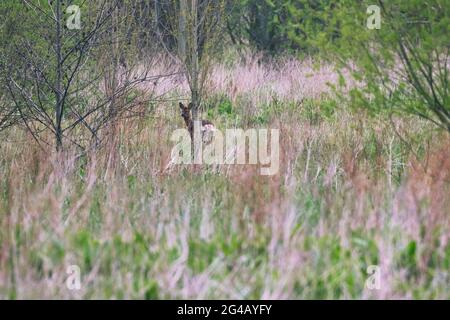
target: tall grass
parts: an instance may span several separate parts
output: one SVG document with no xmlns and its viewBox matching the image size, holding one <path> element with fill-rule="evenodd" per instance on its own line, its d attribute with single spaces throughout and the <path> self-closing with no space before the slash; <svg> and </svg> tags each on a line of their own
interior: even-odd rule
<svg viewBox="0 0 450 320">
<path fill-rule="evenodd" d="M 448 134 L 431 130 L 425 122 L 411 118 L 382 119 L 351 112 L 335 102 L 328 93 L 326 83 L 338 79 L 326 67 L 318 74 L 307 64 L 292 60 L 276 64 L 249 62 L 231 66 L 216 64 L 208 86 L 205 112 L 221 129 L 230 126 L 280 128 L 280 174 L 270 177 L 260 176 L 256 167 L 243 165 L 211 169 L 186 166 L 165 169 L 170 159 L 171 144 L 169 138 L 173 130 L 183 126 L 175 102 L 161 102 L 148 118 L 122 120 L 117 125 L 115 138 L 102 148 L 80 157 L 71 148 L 57 155 L 36 146 L 29 135 L 17 130 L 2 134 L 0 148 L 0 298 L 88 298 L 291 299 L 431 298 L 448 299 L 450 278 L 450 138 Z M 78 264 L 82 273 L 81 290 L 73 291 L 66 288 L 67 268 Z M 369 265 L 379 265 L 381 272 L 380 290 L 369 290 L 365 285 Z M 160 90 L 176 97 L 183 89 L 183 84 L 167 81 Z"/>
</svg>

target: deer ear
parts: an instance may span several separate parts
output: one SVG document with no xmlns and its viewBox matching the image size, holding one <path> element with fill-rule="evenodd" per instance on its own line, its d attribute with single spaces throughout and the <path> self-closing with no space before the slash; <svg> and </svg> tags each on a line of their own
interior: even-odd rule
<svg viewBox="0 0 450 320">
<path fill-rule="evenodd" d="M 181 109 L 185 109 L 185 108 L 184 104 L 180 102 L 179 105 L 179 106 Z"/>
<path fill-rule="evenodd" d="M 193 106 L 192 101 L 190 104 L 189 102 L 188 109 L 191 110 Z"/>
</svg>

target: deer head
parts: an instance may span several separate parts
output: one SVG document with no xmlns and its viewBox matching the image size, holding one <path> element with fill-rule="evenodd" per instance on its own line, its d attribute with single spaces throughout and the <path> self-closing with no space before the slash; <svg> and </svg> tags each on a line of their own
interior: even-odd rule
<svg viewBox="0 0 450 320">
<path fill-rule="evenodd" d="M 193 138 L 194 122 L 193 122 L 191 114 L 192 109 L 193 105 L 190 102 L 187 108 L 183 103 L 179 102 L 179 106 L 181 110 L 181 116 L 182 116 L 184 120 L 191 137 L 192 140 Z M 200 121 L 201 127 L 200 129 L 202 134 L 202 138 L 204 138 L 206 134 L 210 135 L 211 132 L 215 130 L 214 126 L 210 121 L 206 120 L 202 120 Z M 208 139 L 204 140 L 207 141 Z"/>
<path fill-rule="evenodd" d="M 192 103 L 189 103 L 188 107 L 187 107 L 182 103 L 180 101 L 179 106 L 181 110 L 181 115 L 185 121 L 186 125 L 189 127 L 192 121 L 191 116 Z"/>
</svg>

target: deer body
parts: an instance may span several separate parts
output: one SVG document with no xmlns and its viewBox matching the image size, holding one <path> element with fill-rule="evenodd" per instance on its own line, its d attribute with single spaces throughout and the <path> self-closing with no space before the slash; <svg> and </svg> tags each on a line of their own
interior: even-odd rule
<svg viewBox="0 0 450 320">
<path fill-rule="evenodd" d="M 192 140 L 193 142 L 194 136 L 194 122 L 191 115 L 192 103 L 189 104 L 187 108 L 184 104 L 180 102 L 179 105 L 182 113 L 181 114 L 184 120 Z M 201 119 L 203 120 L 200 120 L 201 126 L 202 141 L 205 143 L 209 143 L 212 138 L 213 133 L 216 129 L 212 122 L 205 120 Z"/>
</svg>

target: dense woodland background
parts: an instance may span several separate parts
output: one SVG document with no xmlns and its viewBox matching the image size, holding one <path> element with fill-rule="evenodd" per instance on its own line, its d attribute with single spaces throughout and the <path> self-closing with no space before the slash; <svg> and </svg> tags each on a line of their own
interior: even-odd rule
<svg viewBox="0 0 450 320">
<path fill-rule="evenodd" d="M 448 299 L 450 280 L 450 0 L 335 1 L 331 0 L 2 0 L 0 10 L 0 298 L 63 298 L 314 299 Z M 177 104 L 193 103 L 193 118 L 210 120 L 219 128 L 280 128 L 280 172 L 272 177 L 260 176 L 257 165 L 200 166 L 171 165 L 171 132 L 185 126 Z M 68 266 L 81 267 L 81 290 L 69 290 L 66 284 Z M 370 265 L 381 267 L 380 290 L 370 290 L 366 285 Z M 371 29 L 376 13 L 370 5 L 376 5 L 381 18 L 380 28 Z"/>
</svg>

